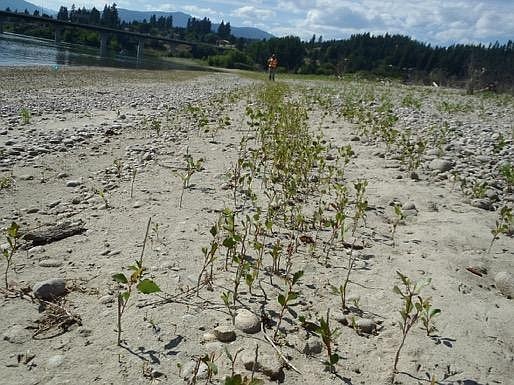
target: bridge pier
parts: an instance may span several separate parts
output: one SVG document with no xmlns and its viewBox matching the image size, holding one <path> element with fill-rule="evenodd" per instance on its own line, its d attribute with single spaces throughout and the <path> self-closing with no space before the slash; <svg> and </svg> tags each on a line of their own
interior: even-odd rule
<svg viewBox="0 0 514 385">
<path fill-rule="evenodd" d="M 60 43 L 62 40 L 62 36 L 64 28 L 63 26 L 55 25 L 54 32 L 55 41 L 56 43 Z"/>
<path fill-rule="evenodd" d="M 100 32 L 100 56 L 103 57 L 107 56 L 107 46 L 108 42 L 109 34 L 105 32 Z"/>
<path fill-rule="evenodd" d="M 4 33 L 3 32 L 3 18 L 0 17 L 0 34 Z"/>
<path fill-rule="evenodd" d="M 137 61 L 142 60 L 143 56 L 144 46 L 144 41 L 143 39 L 139 39 L 138 41 L 137 50 Z"/>
</svg>

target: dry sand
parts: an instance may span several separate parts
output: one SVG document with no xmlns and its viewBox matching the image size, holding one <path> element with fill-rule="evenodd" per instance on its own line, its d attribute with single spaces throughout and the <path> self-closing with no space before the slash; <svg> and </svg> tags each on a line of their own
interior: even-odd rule
<svg viewBox="0 0 514 385">
<path fill-rule="evenodd" d="M 64 68 L 57 72 L 44 69 L 0 69 L 0 121 L 1 177 L 14 179 L 11 187 L 0 190 L 0 224 L 3 229 L 15 220 L 23 231 L 65 221 L 83 222 L 86 232 L 40 246 L 27 245 L 14 255 L 15 266 L 8 274 L 12 287 L 22 289 L 51 278 L 65 278 L 69 292 L 60 304 L 81 320 L 65 329 L 55 327 L 43 332 L 41 320 L 49 315 L 28 290 L 23 298 L 18 290 L 4 291 L 0 299 L 0 351 L 0 382 L 4 384 L 180 384 L 196 356 L 213 353 L 219 370 L 212 383 L 222 383 L 231 366 L 223 349 L 252 356 L 257 343 L 263 359 L 284 370 L 283 384 L 385 384 L 391 373 L 395 353 L 401 339 L 399 297 L 392 292 L 398 270 L 415 280 L 430 276 L 431 284 L 423 291 L 442 312 L 436 319 L 437 332 L 429 338 L 417 323 L 408 337 L 399 362 L 398 384 L 429 384 L 433 375 L 437 384 L 514 384 L 514 302 L 498 290 L 493 279 L 498 272 L 514 273 L 514 241 L 502 234 L 487 253 L 500 205 L 512 206 L 512 195 L 501 180 L 496 185 L 496 197 L 487 203 L 493 210 L 484 210 L 455 187 L 449 172 L 443 173 L 428 167 L 435 156 L 424 157 L 416 181 L 386 150 L 384 145 L 357 135 L 356 125 L 332 113 L 325 115 L 320 104 L 311 103 L 308 122 L 314 133 L 319 127 L 327 141 L 336 146 L 351 144 L 356 155 L 347 167 L 346 182 L 366 178 L 369 209 L 357 242 L 366 245 L 359 252 L 348 295 L 360 310 L 344 315 L 337 295 L 332 295 L 329 284 L 340 285 L 346 272 L 346 251 L 338 246 L 330 254 L 329 265 L 313 257 L 309 247 L 301 243 L 293 258 L 294 270 L 303 269 L 297 312 L 315 320 L 331 309 L 331 325 L 340 329 L 335 348 L 341 357 L 334 375 L 324 370 L 325 353 L 315 353 L 320 337 L 306 333 L 290 314 L 283 320 L 279 348 L 301 375 L 280 361 L 262 333 L 249 334 L 236 330 L 237 340 L 224 344 L 209 335 L 217 325 L 232 325 L 219 294 L 232 288 L 233 271 L 223 271 L 224 250 L 216 264 L 213 291 L 203 287 L 199 299 L 189 289 L 194 288 L 203 260 L 201 248 L 210 242 L 209 230 L 221 211 L 233 201 L 226 174 L 237 158 L 240 139 L 250 132 L 244 110 L 263 81 L 244 79 L 234 74 L 206 74 Z M 421 111 L 400 110 L 399 126 L 426 127 L 429 119 L 448 121 L 451 127 L 468 127 L 467 137 L 453 138 L 470 153 L 464 159 L 474 159 L 486 145 L 472 142 L 486 128 L 486 138 L 501 133 L 508 143 L 504 151 L 487 153 L 489 162 L 478 162 L 471 174 L 498 180 L 496 165 L 503 161 L 514 163 L 512 135 L 513 100 L 464 96 L 458 91 L 376 83 L 373 87 L 391 93 L 397 101 L 409 93 L 423 100 Z M 135 295 L 123 321 L 123 347 L 116 346 L 116 285 L 110 276 L 126 269 L 140 254 L 149 217 L 153 223 L 143 260 L 149 275 L 162 289 L 161 295 Z M 321 94 L 336 103 L 346 97 L 347 82 L 290 81 L 293 97 Z M 186 150 L 195 159 L 204 158 L 203 170 L 193 175 L 180 207 L 181 181 L 174 172 L 183 169 Z M 264 279 L 261 285 L 269 298 L 265 310 L 275 322 L 280 308 L 276 298 L 285 286 L 281 279 Z M 444 115 L 434 107 L 441 100 L 461 100 L 483 109 Z M 242 283 L 240 305 L 259 315 L 263 296 L 257 285 L 252 296 Z M 391 236 L 392 201 L 403 204 L 407 217 L 397 229 L 394 243 Z M 343 323 L 352 317 L 371 319 L 377 330 L 360 334 Z M 201 107 L 209 119 L 202 128 L 189 105 Z M 23 107 L 31 112 L 30 124 L 23 125 L 18 114 Z M 328 231 L 316 238 L 319 251 L 328 237 Z M 457 161 L 456 149 L 449 146 L 445 157 Z M 251 376 L 238 359 L 236 372 Z M 152 127 L 152 120 L 162 122 L 159 134 Z M 257 371 L 256 376 L 272 383 L 270 376 Z M 314 348 L 312 356 L 303 353 L 306 344 Z M 131 182 L 133 169 L 137 170 L 131 199 Z M 223 117 L 230 117 L 227 127 L 219 127 Z M 467 267 L 482 271 L 482 277 L 470 272 Z M 117 176 L 116 158 L 122 175 Z M 314 237 L 316 230 L 303 232 Z"/>
</svg>

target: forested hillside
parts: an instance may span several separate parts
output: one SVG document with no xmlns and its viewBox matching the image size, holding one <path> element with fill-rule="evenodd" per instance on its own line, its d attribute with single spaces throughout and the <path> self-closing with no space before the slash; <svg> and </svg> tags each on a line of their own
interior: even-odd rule
<svg viewBox="0 0 514 385">
<path fill-rule="evenodd" d="M 173 18 L 153 15 L 147 20 L 127 22 L 121 21 L 115 3 L 100 11 L 95 9 L 61 7 L 56 17 L 62 20 L 99 25 L 178 39 L 212 44 L 212 47 L 200 46 L 180 50 L 158 42 L 148 42 L 145 46 L 162 55 L 191 57 L 205 60 L 212 66 L 258 70 L 265 69 L 266 59 L 275 52 L 279 60 L 279 71 L 293 73 L 329 75 L 339 76 L 350 73 L 398 78 L 408 82 L 435 82 L 442 85 L 466 85 L 471 90 L 489 88 L 503 90 L 514 88 L 514 44 L 511 40 L 503 44 L 496 42 L 486 45 L 454 45 L 446 47 L 433 46 L 401 35 L 384 35 L 374 36 L 369 33 L 354 35 L 347 39 L 325 41 L 320 37 L 313 36 L 309 41 L 302 41 L 299 37 L 289 36 L 264 40 L 254 40 L 234 37 L 229 22 L 223 22 L 214 28 L 209 18 L 198 19 L 190 18 L 185 27 L 175 27 Z M 50 27 L 37 24 L 11 22 L 6 25 L 5 30 L 51 38 L 53 33 Z M 99 44 L 99 36 L 95 32 L 67 29 L 64 35 L 64 41 L 95 46 Z M 113 36 L 110 41 L 111 50 L 130 52 L 135 50 L 135 42 L 123 36 Z M 221 42 L 225 47 L 229 45 L 235 49 L 222 52 L 214 47 Z"/>
</svg>

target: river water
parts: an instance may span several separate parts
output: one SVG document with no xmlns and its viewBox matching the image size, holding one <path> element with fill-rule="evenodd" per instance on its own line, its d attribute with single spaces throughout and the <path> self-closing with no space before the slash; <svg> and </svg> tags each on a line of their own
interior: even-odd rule
<svg viewBox="0 0 514 385">
<path fill-rule="evenodd" d="M 108 57 L 100 57 L 98 48 L 88 47 L 64 43 L 56 43 L 50 40 L 36 38 L 8 33 L 4 33 L 0 35 L 0 66 L 58 66 L 62 65 L 81 66 L 103 66 L 125 68 L 158 69 L 181 69 L 185 70 L 206 69 L 198 66 L 170 62 L 153 58 L 144 58 L 140 61 L 132 56 L 110 53 Z"/>
</svg>

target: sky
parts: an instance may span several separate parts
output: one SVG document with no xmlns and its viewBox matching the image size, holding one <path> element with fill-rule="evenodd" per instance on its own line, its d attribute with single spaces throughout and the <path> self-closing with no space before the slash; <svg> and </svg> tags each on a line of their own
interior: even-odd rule
<svg viewBox="0 0 514 385">
<path fill-rule="evenodd" d="M 493 43 L 497 40 L 503 43 L 509 40 L 514 40 L 514 0 L 333 0 L 176 0 L 120 0 L 115 2 L 120 8 L 149 11 L 155 10 L 168 11 L 181 11 L 200 18 L 207 17 L 213 22 L 225 21 L 234 26 L 248 26 L 260 28 L 278 37 L 289 35 L 298 36 L 304 40 L 309 40 L 313 35 L 322 36 L 323 40 L 347 38 L 353 34 L 369 32 L 376 35 L 386 33 L 407 35 L 417 40 L 437 45 L 450 45 L 456 43 Z M 70 7 L 74 1 L 64 0 L 32 0 L 37 5 L 42 5 L 47 8 L 58 9 L 61 4 Z M 103 9 L 106 0 L 76 0 L 75 5 L 82 7 Z"/>
</svg>

